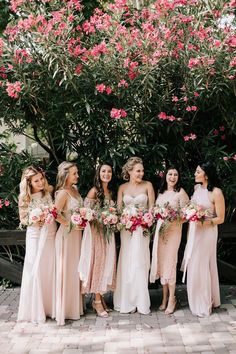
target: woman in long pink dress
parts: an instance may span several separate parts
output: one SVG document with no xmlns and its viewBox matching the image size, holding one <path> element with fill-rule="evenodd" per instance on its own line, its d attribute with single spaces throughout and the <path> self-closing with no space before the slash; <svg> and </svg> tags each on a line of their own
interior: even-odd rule
<svg viewBox="0 0 236 354">
<path fill-rule="evenodd" d="M 192 313 L 200 317 L 209 316 L 214 308 L 220 306 L 220 296 L 216 254 L 217 250 L 218 225 L 224 222 L 225 210 L 225 206 L 224 197 L 221 189 L 217 188 L 215 181 L 216 172 L 211 163 L 207 162 L 199 165 L 195 172 L 195 181 L 197 184 L 193 195 L 191 201 L 209 211 L 209 219 L 203 222 L 190 223 L 188 239 L 184 256 L 183 265 L 187 270 L 187 288 L 189 305 Z M 192 224 L 194 224 L 192 229 Z"/>
<path fill-rule="evenodd" d="M 116 254 L 114 233 L 110 233 L 109 242 L 105 237 L 103 227 L 92 222 L 85 227 L 82 243 L 81 254 L 79 265 L 79 272 L 82 283 L 82 293 L 85 294 L 94 293 L 95 297 L 92 305 L 94 309 L 99 317 L 108 317 L 108 308 L 103 297 L 103 294 L 110 290 L 113 291 L 115 287 L 116 265 Z M 112 168 L 109 164 L 105 163 L 99 165 L 96 171 L 94 186 L 89 192 L 85 200 L 85 206 L 90 208 L 99 207 L 104 207 L 105 204 L 113 206 L 113 192 L 111 188 L 112 174 Z"/>
<path fill-rule="evenodd" d="M 165 314 L 170 314 L 174 312 L 176 304 L 175 294 L 176 278 L 176 270 L 179 246 L 181 241 L 182 229 L 182 223 L 177 220 L 169 223 L 166 230 L 162 233 L 160 229 L 162 221 L 158 221 L 153 244 L 151 269 L 150 276 L 150 282 L 155 282 L 159 277 L 163 288 L 163 296 L 162 303 L 159 308 L 161 310 L 165 310 Z M 185 206 L 189 199 L 187 194 L 181 186 L 179 170 L 175 167 L 169 167 L 165 172 L 162 181 L 161 187 L 155 204 L 161 207 L 168 205 L 175 209 Z"/>
<path fill-rule="evenodd" d="M 33 222 L 32 217 L 32 213 L 34 213 L 42 207 L 50 207 L 53 205 L 51 196 L 49 192 L 49 187 L 42 169 L 32 166 L 30 166 L 23 171 L 20 185 L 19 206 L 19 214 L 21 224 L 27 226 L 26 237 L 26 249 L 21 286 L 20 299 L 18 314 L 18 321 L 30 321 L 34 323 L 40 323 L 45 322 L 46 317 L 54 317 L 54 311 L 53 294 L 54 288 L 55 266 L 54 250 L 55 244 L 56 224 L 54 220 L 51 224 L 46 224 L 42 221 L 37 222 Z"/>
<path fill-rule="evenodd" d="M 58 167 L 58 171 L 55 198 L 55 205 L 58 211 L 58 216 L 57 221 L 61 224 L 56 235 L 55 245 L 56 251 L 56 270 L 55 309 L 55 317 L 58 325 L 64 325 L 66 319 L 78 320 L 83 313 L 83 308 L 79 274 L 77 270 L 80 257 L 80 252 L 82 235 L 82 231 L 77 229 L 70 230 L 70 220 L 72 210 L 83 205 L 83 201 L 76 187 L 78 180 L 78 170 L 76 164 L 69 162 L 62 162 Z"/>
</svg>

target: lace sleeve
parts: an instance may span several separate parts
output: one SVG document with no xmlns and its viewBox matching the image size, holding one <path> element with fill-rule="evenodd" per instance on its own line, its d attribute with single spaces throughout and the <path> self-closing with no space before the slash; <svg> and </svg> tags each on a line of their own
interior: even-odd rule
<svg viewBox="0 0 236 354">
<path fill-rule="evenodd" d="M 19 198 L 18 206 L 19 210 L 19 215 L 20 223 L 23 225 L 27 225 L 28 223 L 28 217 L 29 207 L 28 203 L 27 203 L 21 198 Z"/>
<path fill-rule="evenodd" d="M 86 197 L 84 200 L 84 206 L 92 209 L 95 207 L 97 201 L 94 199 L 93 199 Z"/>
</svg>

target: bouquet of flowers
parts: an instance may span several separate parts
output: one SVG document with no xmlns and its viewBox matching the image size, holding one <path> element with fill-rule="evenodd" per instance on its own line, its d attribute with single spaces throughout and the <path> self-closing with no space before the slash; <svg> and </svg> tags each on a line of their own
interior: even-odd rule
<svg viewBox="0 0 236 354">
<path fill-rule="evenodd" d="M 32 225 L 37 223 L 44 224 L 52 224 L 52 223 L 57 217 L 57 210 L 54 205 L 48 206 L 43 205 L 39 205 L 30 211 L 29 216 L 29 225 Z"/>
<path fill-rule="evenodd" d="M 187 221 L 200 221 L 203 223 L 205 219 L 209 216 L 209 211 L 201 206 L 193 202 L 189 202 L 183 209 L 182 207 L 182 218 Z"/>
<path fill-rule="evenodd" d="M 160 236 L 161 234 L 164 238 L 165 233 L 169 226 L 171 222 L 176 221 L 180 221 L 181 219 L 181 209 L 180 207 L 174 208 L 168 202 L 163 205 L 164 206 L 157 205 L 154 207 L 153 212 L 155 219 L 158 220 L 160 219 L 164 221 L 163 222 L 160 228 Z"/>
<path fill-rule="evenodd" d="M 120 228 L 124 228 L 132 233 L 134 231 L 139 227 L 142 227 L 144 236 L 149 236 L 150 234 L 149 229 L 153 224 L 154 220 L 153 213 L 149 211 L 145 210 L 139 206 L 131 205 L 133 206 L 128 206 L 123 209 L 121 213 L 120 220 Z"/>
<path fill-rule="evenodd" d="M 70 230 L 74 228 L 85 228 L 88 222 L 93 221 L 95 218 L 96 214 L 94 210 L 88 207 L 79 207 L 72 211 L 72 213 L 70 221 Z"/>
<path fill-rule="evenodd" d="M 118 215 L 117 210 L 115 206 L 110 204 L 111 203 L 105 203 L 103 207 L 97 205 L 96 210 L 96 218 L 98 229 L 102 224 L 103 230 L 103 234 L 105 238 L 105 239 L 108 243 L 110 240 L 111 235 L 117 230 L 118 219 Z"/>
</svg>

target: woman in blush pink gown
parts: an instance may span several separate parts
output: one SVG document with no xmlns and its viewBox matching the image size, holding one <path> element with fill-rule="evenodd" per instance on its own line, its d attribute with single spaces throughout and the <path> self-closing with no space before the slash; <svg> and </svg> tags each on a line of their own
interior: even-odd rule
<svg viewBox="0 0 236 354">
<path fill-rule="evenodd" d="M 58 216 L 57 221 L 61 224 L 56 235 L 55 245 L 56 253 L 56 278 L 55 301 L 55 317 L 58 325 L 64 325 L 66 319 L 78 320 L 83 313 L 83 308 L 79 274 L 77 269 L 80 256 L 80 252 L 82 235 L 82 231 L 77 229 L 72 229 L 70 232 L 70 219 L 72 210 L 83 205 L 83 201 L 76 187 L 78 180 L 78 170 L 76 164 L 69 162 L 62 162 L 58 167 L 58 171 L 55 198 L 55 205 L 58 211 Z"/>
<path fill-rule="evenodd" d="M 189 228 L 189 233 L 182 268 L 187 268 L 187 288 L 189 305 L 192 313 L 200 317 L 209 316 L 214 308 L 220 306 L 220 296 L 216 254 L 217 250 L 218 225 L 224 222 L 225 210 L 225 206 L 224 197 L 221 189 L 217 188 L 215 180 L 216 172 L 213 166 L 210 162 L 199 164 L 195 172 L 195 181 L 197 184 L 193 195 L 191 199 L 196 204 L 201 206 L 209 212 L 209 218 L 203 222 L 191 222 Z"/>
<path fill-rule="evenodd" d="M 85 227 L 82 243 L 81 254 L 79 265 L 79 272 L 82 283 L 82 293 L 85 294 L 94 293 L 94 300 L 92 305 L 98 316 L 103 318 L 108 317 L 108 311 L 103 294 L 110 290 L 113 291 L 115 287 L 116 267 L 116 257 L 115 238 L 114 233 L 110 233 L 109 242 L 105 237 L 102 225 L 95 225 L 93 221 Z M 111 165 L 107 163 L 101 163 L 97 168 L 94 181 L 94 187 L 89 192 L 85 200 L 85 206 L 93 208 L 96 207 L 102 208 L 106 205 L 114 206 L 112 186 L 112 179 L 113 173 Z"/>
<path fill-rule="evenodd" d="M 155 282 L 156 279 L 160 279 L 163 289 L 163 296 L 162 303 L 159 308 L 161 310 L 165 310 L 165 314 L 170 314 L 174 312 L 176 304 L 175 294 L 176 278 L 176 270 L 179 246 L 181 241 L 182 231 L 182 221 L 171 221 L 164 233 L 160 233 L 161 220 L 159 220 L 157 224 L 153 245 L 151 269 L 150 274 L 150 282 Z M 185 206 L 189 199 L 187 194 L 181 186 L 179 170 L 175 167 L 169 167 L 164 174 L 161 185 L 158 197 L 155 204 L 163 208 L 166 204 L 175 209 Z"/>
<path fill-rule="evenodd" d="M 24 170 L 20 184 L 19 207 L 20 224 L 27 226 L 26 237 L 26 249 L 21 286 L 20 299 L 18 314 L 18 321 L 30 321 L 34 323 L 44 323 L 47 317 L 54 317 L 54 311 L 53 294 L 54 290 L 55 266 L 54 248 L 55 244 L 56 224 L 54 220 L 49 225 L 42 221 L 38 222 L 33 222 L 31 214 L 43 207 L 52 207 L 53 203 L 52 198 L 49 192 L 49 187 L 47 181 L 41 168 L 30 166 Z"/>
</svg>

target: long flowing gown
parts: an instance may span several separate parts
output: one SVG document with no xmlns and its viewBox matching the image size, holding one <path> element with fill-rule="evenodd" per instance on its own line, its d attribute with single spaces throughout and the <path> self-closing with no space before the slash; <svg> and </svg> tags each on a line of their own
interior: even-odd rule
<svg viewBox="0 0 236 354">
<path fill-rule="evenodd" d="M 27 227 L 26 236 L 26 250 L 23 270 L 19 305 L 18 316 L 18 321 L 30 321 L 36 323 L 44 323 L 47 317 L 54 317 L 54 296 L 55 272 L 55 258 L 54 256 L 56 227 L 56 223 L 54 221 L 52 224 L 41 227 L 32 225 Z M 42 196 L 41 192 L 34 194 L 28 208 L 27 215 L 29 215 L 29 212 L 40 205 L 48 206 L 52 205 L 52 200 L 50 195 Z"/>
<path fill-rule="evenodd" d="M 56 302 L 55 316 L 58 325 L 64 325 L 66 319 L 78 320 L 83 313 L 83 307 L 79 274 L 77 270 L 80 254 L 82 234 L 82 230 L 71 230 L 69 233 L 68 227 L 61 224 L 57 232 L 55 241 L 56 259 L 56 287 L 55 294 Z M 71 211 L 82 205 L 82 198 L 76 198 L 68 194 L 68 200 L 66 209 L 63 212 L 63 216 L 70 221 Z"/>
<path fill-rule="evenodd" d="M 182 223 L 175 221 L 170 223 L 168 227 L 162 235 L 159 231 L 159 223 L 157 225 L 153 244 L 152 255 L 152 260 L 150 276 L 150 282 L 155 282 L 156 279 L 160 279 L 162 285 L 169 284 L 171 285 L 176 283 L 176 268 L 178 256 L 178 251 L 181 240 L 182 232 Z M 164 193 L 160 193 L 156 201 L 156 204 L 162 207 L 167 203 L 173 208 L 181 208 L 186 205 L 189 199 L 185 191 L 181 188 L 179 192 L 171 191 L 166 190 Z"/>
<path fill-rule="evenodd" d="M 128 231 L 124 230 L 121 231 L 121 245 L 118 263 L 116 289 L 114 293 L 114 309 L 123 313 L 128 313 L 136 310 L 143 314 L 148 314 L 150 311 L 150 300 L 148 288 L 148 276 L 150 265 L 150 253 L 149 246 L 150 238 L 147 236 L 143 236 L 143 231 L 141 227 L 138 227 L 132 234 Z M 137 205 L 141 207 L 147 208 L 148 202 L 148 196 L 143 193 L 134 197 L 126 194 L 123 197 L 124 206 Z"/>
<path fill-rule="evenodd" d="M 216 252 L 217 254 L 217 245 L 218 229 L 217 225 L 214 226 L 210 225 L 206 225 L 196 225 L 195 231 L 193 235 L 193 246 L 191 255 L 187 267 L 187 290 L 190 309 L 193 314 L 202 317 L 211 315 L 212 307 L 220 307 L 220 295 L 218 274 Z M 209 198 L 209 194 L 208 190 L 200 185 L 197 185 L 191 200 L 205 209 L 207 209 L 213 218 L 216 214 L 214 205 Z M 188 241 L 189 243 L 191 241 L 189 236 Z"/>
<path fill-rule="evenodd" d="M 78 269 L 82 283 L 82 294 L 95 293 L 103 294 L 110 290 L 113 291 L 115 287 L 116 269 L 116 258 L 115 237 L 113 232 L 110 236 L 109 242 L 106 241 L 104 236 L 102 227 L 100 227 L 92 222 L 85 227 L 82 243 L 80 260 Z M 96 200 L 85 198 L 85 207 L 89 207 L 94 208 L 97 202 Z M 113 201 L 106 199 L 107 203 L 114 205 Z"/>
</svg>

